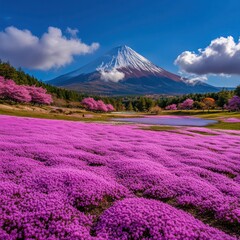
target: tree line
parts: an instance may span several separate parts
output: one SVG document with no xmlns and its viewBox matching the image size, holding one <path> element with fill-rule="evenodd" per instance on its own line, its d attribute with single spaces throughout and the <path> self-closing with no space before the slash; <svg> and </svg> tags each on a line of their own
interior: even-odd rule
<svg viewBox="0 0 240 240">
<path fill-rule="evenodd" d="M 0 61 L 0 76 L 2 76 L 6 79 L 11 79 L 15 81 L 19 85 L 26 85 L 40 87 L 45 88 L 53 97 L 64 100 L 70 102 L 79 102 L 79 105 L 83 99 L 87 97 L 91 97 L 97 100 L 102 100 L 106 104 L 111 104 L 116 111 L 135 111 L 144 112 L 159 111 L 166 108 L 168 106 L 174 104 L 178 105 L 182 103 L 188 99 L 192 99 L 194 102 L 193 109 L 202 109 L 203 107 L 204 99 L 209 98 L 214 99 L 214 107 L 222 109 L 234 95 L 240 96 L 240 86 L 233 90 L 222 89 L 222 90 L 216 93 L 195 93 L 183 95 L 175 96 L 160 95 L 156 96 L 127 96 L 121 97 L 91 96 L 87 94 L 80 93 L 73 91 L 53 86 L 39 80 L 33 76 L 31 76 L 23 71 L 21 68 L 17 69 L 13 67 L 10 63 Z"/>
</svg>

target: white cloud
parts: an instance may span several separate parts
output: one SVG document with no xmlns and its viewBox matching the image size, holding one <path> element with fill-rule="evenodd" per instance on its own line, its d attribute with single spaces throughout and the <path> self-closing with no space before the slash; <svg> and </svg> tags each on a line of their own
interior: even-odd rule
<svg viewBox="0 0 240 240">
<path fill-rule="evenodd" d="M 221 74 L 228 75 L 234 74 L 239 75 L 240 73 L 240 39 L 236 43 L 231 35 L 228 37 L 222 37 L 215 39 L 203 50 L 199 49 L 197 53 L 186 51 L 179 55 L 175 61 L 175 64 L 179 66 L 182 71 L 196 74 L 200 75 L 211 74 L 223 75 Z"/>
<path fill-rule="evenodd" d="M 79 39 L 75 37 L 68 38 L 63 35 L 61 30 L 57 28 L 53 27 L 49 27 L 47 32 L 45 33 L 39 38 L 35 36 L 28 30 L 21 30 L 12 26 L 6 28 L 5 31 L 0 32 L 0 60 L 8 61 L 12 64 L 17 67 L 25 67 L 31 69 L 47 70 L 53 68 L 58 68 L 63 66 L 72 62 L 75 55 L 81 55 L 91 53 L 98 49 L 99 45 L 98 43 L 93 43 L 90 45 L 85 44 Z"/>
<path fill-rule="evenodd" d="M 70 34 L 71 36 L 75 38 L 75 36 L 76 38 L 79 31 L 78 29 L 73 29 L 69 27 L 67 27 L 66 32 Z"/>
<path fill-rule="evenodd" d="M 190 84 L 194 85 L 199 82 L 206 82 L 208 79 L 206 75 L 199 76 L 195 75 L 189 75 L 185 81 Z"/>
<path fill-rule="evenodd" d="M 106 81 L 119 82 L 121 80 L 125 77 L 125 74 L 121 72 L 116 69 L 110 70 L 112 71 L 107 71 L 99 69 L 100 75 L 102 76 L 100 76 L 102 80 Z"/>
</svg>

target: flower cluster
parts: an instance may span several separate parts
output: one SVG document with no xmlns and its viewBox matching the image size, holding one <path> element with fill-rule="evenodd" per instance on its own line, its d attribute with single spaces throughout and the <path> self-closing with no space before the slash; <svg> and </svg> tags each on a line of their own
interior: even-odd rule
<svg viewBox="0 0 240 240">
<path fill-rule="evenodd" d="M 0 239 L 186 239 L 236 239 L 240 223 L 240 151 L 239 147 L 240 141 L 239 131 L 214 130 L 198 127 L 179 128 L 173 131 L 152 132 L 139 129 L 135 126 L 86 123 L 66 121 L 49 120 L 0 116 L 1 127 L 0 136 Z M 206 223 L 196 219 L 195 211 L 202 215 L 207 214 Z M 229 232 L 220 228 L 222 222 L 228 227 Z M 185 212 L 188 207 L 193 210 L 189 213 Z M 211 223 L 217 223 L 210 228 Z"/>
<path fill-rule="evenodd" d="M 189 98 L 187 99 L 181 103 L 179 105 L 179 109 L 188 110 L 192 108 L 193 108 L 194 101 L 191 99 Z"/>
<path fill-rule="evenodd" d="M 238 118 L 220 118 L 223 122 L 236 123 L 240 123 L 240 119 Z"/>
<path fill-rule="evenodd" d="M 101 100 L 97 100 L 97 101 L 92 98 L 88 97 L 90 98 L 84 98 L 81 103 L 82 105 L 88 109 L 93 111 L 110 112 L 114 111 L 114 107 L 110 104 L 106 104 Z"/>
<path fill-rule="evenodd" d="M 229 98 L 228 104 L 225 106 L 227 110 L 234 111 L 240 111 L 240 97 L 238 96 L 233 96 L 230 100 Z"/>
<path fill-rule="evenodd" d="M 177 105 L 176 104 L 172 104 L 165 107 L 167 108 L 164 109 L 169 110 L 177 110 Z"/>
<path fill-rule="evenodd" d="M 106 239 L 154 239 L 162 240 L 169 239 L 167 240 L 188 239 L 211 239 L 220 240 L 235 239 L 226 234 L 210 227 L 197 220 L 191 216 L 168 205 L 155 200 L 151 200 L 140 198 L 130 198 L 118 202 L 106 211 L 104 213 L 101 217 L 96 227 L 98 235 Z"/>
<path fill-rule="evenodd" d="M 19 102 L 24 102 L 26 103 L 31 102 L 41 104 L 48 104 L 52 103 L 52 99 L 51 95 L 47 93 L 46 89 L 45 89 L 41 87 L 32 86 L 18 85 L 12 80 L 4 79 L 1 75 L 0 78 L 0 98 L 8 99 Z"/>
</svg>

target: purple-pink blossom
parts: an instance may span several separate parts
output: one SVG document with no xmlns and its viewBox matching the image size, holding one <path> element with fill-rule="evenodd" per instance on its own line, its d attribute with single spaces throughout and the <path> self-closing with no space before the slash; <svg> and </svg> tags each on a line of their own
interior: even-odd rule
<svg viewBox="0 0 240 240">
<path fill-rule="evenodd" d="M 167 108 L 164 109 L 169 110 L 177 110 L 177 105 L 176 104 L 172 104 L 165 107 Z"/>
<path fill-rule="evenodd" d="M 0 116 L 0 232 L 0 239 L 162 239 L 220 239 L 237 239 L 240 222 L 240 137 L 238 131 L 217 130 L 190 127 L 158 132 L 141 130 L 131 125 L 119 125 L 88 123 Z M 209 222 L 203 222 L 201 218 L 186 210 L 189 208 L 209 217 Z M 229 227 L 229 232 L 218 226 L 222 224 Z M 217 225 L 209 226 L 213 223 Z"/>
<path fill-rule="evenodd" d="M 187 99 L 181 103 L 179 105 L 180 110 L 181 109 L 188 110 L 192 108 L 193 106 L 194 101 L 191 99 L 189 98 Z"/>
<path fill-rule="evenodd" d="M 106 104 L 101 100 L 96 100 L 92 98 L 88 97 L 89 98 L 84 98 L 81 103 L 83 106 L 89 110 L 95 111 L 108 112 L 114 111 L 114 107 L 110 104 Z"/>
<path fill-rule="evenodd" d="M 228 100 L 228 104 L 226 105 L 226 109 L 230 110 L 231 111 L 240 111 L 240 97 L 238 96 L 233 96 L 232 98 Z"/>
<path fill-rule="evenodd" d="M 13 80 L 5 79 L 4 77 L 0 76 L 0 98 L 2 98 L 12 100 L 18 102 L 22 102 L 26 103 L 31 102 L 41 104 L 49 104 L 53 102 L 52 97 L 49 93 L 48 95 L 46 89 L 41 87 L 31 86 L 21 85 L 17 85 Z"/>
</svg>

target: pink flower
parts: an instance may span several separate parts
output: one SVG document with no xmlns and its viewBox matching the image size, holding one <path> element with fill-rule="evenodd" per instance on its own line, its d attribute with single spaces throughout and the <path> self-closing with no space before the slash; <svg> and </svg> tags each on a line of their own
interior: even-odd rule
<svg viewBox="0 0 240 240">
<path fill-rule="evenodd" d="M 172 105 L 169 105 L 164 109 L 169 110 L 177 110 L 177 105 L 175 104 L 170 104 Z"/>
<path fill-rule="evenodd" d="M 51 95 L 46 93 L 46 89 L 39 87 L 32 86 L 18 85 L 12 80 L 6 80 L 2 77 L 0 75 L 0 96 L 3 98 L 8 99 L 19 102 L 26 102 L 24 103 L 31 102 L 43 104 L 49 104 L 53 101 Z"/>
<path fill-rule="evenodd" d="M 92 98 L 88 97 L 90 98 L 84 98 L 81 103 L 84 107 L 90 110 L 97 111 L 107 112 L 114 111 L 114 107 L 110 104 L 106 104 L 101 100 L 99 100 L 97 101 Z"/>
</svg>

